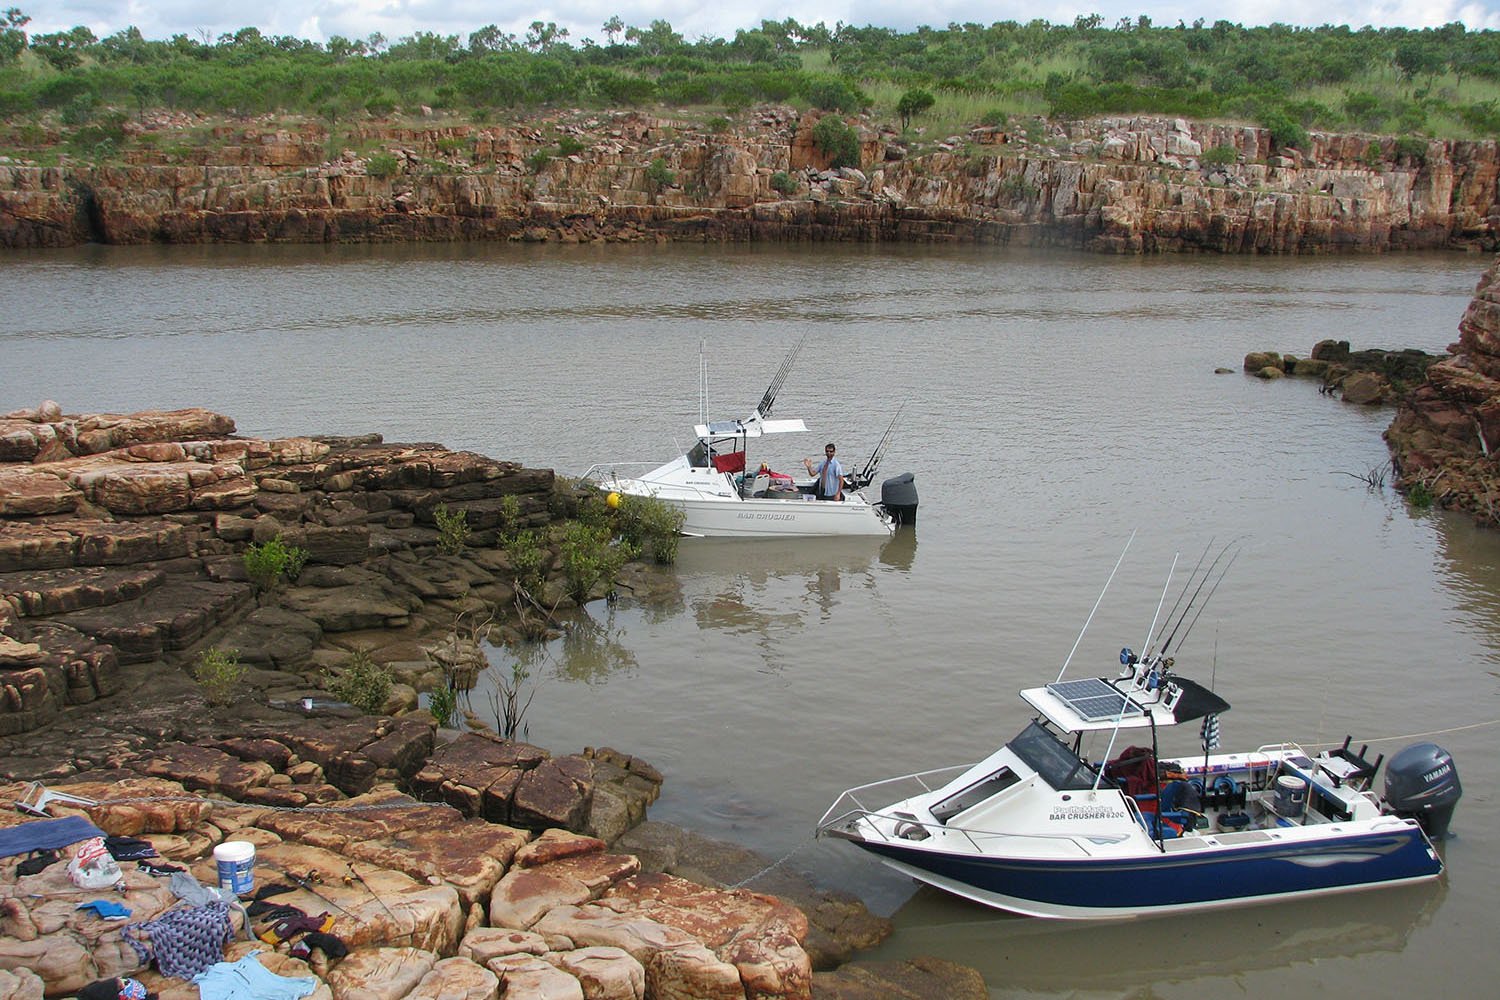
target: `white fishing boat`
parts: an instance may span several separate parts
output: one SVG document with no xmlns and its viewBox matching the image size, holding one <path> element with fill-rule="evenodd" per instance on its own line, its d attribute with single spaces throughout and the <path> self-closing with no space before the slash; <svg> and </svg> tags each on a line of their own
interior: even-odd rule
<svg viewBox="0 0 1500 1000">
<path fill-rule="evenodd" d="M 1371 789 L 1383 761 L 1349 745 L 1314 754 L 1285 741 L 1238 753 L 1216 753 L 1220 714 L 1230 707 L 1217 693 L 1174 672 L 1173 641 L 1197 620 L 1198 600 L 1218 558 L 1203 575 L 1165 636 L 1150 631 L 1145 655 L 1122 649 L 1120 675 L 1056 681 L 1019 692 L 1035 715 L 1016 737 L 977 763 L 889 779 L 844 791 L 819 821 L 817 833 L 853 842 L 899 872 L 956 895 L 1011 912 L 1047 918 L 1114 918 L 1208 909 L 1413 883 L 1439 877 L 1444 865 L 1433 843 L 1445 836 L 1461 788 L 1451 756 L 1430 742 L 1407 747 L 1389 761 L 1382 796 Z M 1158 733 L 1200 719 L 1201 754 L 1166 756 L 1159 752 Z M 1117 741 L 1137 744 L 1115 753 Z M 1193 577 L 1176 602 L 1182 607 Z"/>
<path fill-rule="evenodd" d="M 753 413 L 742 419 L 708 422 L 700 404 L 700 423 L 694 427 L 695 443 L 687 452 L 654 467 L 649 463 L 609 463 L 592 465 L 581 478 L 608 492 L 658 499 L 683 511 L 683 535 L 710 537 L 746 537 L 889 536 L 897 524 L 914 524 L 917 502 L 913 477 L 908 473 L 882 483 L 880 500 L 872 502 L 862 492 L 871 485 L 895 425 L 895 419 L 861 470 L 845 473 L 843 494 L 837 499 L 819 499 L 814 478 L 777 473 L 751 456 L 751 449 L 767 436 L 808 433 L 803 419 L 771 419 L 773 403 L 802 346 L 801 340 L 791 349 Z M 700 400 L 706 397 L 706 363 L 700 360 Z"/>
</svg>

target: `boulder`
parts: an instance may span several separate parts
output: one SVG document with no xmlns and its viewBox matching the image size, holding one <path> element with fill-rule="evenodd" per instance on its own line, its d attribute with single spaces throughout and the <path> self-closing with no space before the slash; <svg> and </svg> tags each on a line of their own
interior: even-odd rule
<svg viewBox="0 0 1500 1000">
<path fill-rule="evenodd" d="M 513 954 L 491 959 L 485 966 L 495 973 L 501 984 L 504 997 L 508 1000 L 585 1000 L 584 990 L 578 979 L 561 968 L 539 957 L 527 954 Z"/>
<path fill-rule="evenodd" d="M 336 965 L 329 973 L 327 979 L 336 1000 L 402 1000 L 412 992 L 437 963 L 439 957 L 432 952 L 412 947 L 377 947 L 357 950 Z"/>
<path fill-rule="evenodd" d="M 406 996 L 406 1000 L 498 1000 L 500 988 L 500 980 L 493 972 L 466 959 L 454 957 L 437 961 Z"/>
<path fill-rule="evenodd" d="M 645 1000 L 645 968 L 624 950 L 610 947 L 585 947 L 570 950 L 549 952 L 541 957 L 567 973 L 579 982 L 585 1000 Z"/>
</svg>

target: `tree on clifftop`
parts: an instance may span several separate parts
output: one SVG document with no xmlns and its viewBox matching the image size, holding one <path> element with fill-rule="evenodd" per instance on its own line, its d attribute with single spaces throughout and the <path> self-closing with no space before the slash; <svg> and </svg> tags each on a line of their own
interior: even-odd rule
<svg viewBox="0 0 1500 1000">
<path fill-rule="evenodd" d="M 911 89 L 902 94 L 897 105 L 897 112 L 901 119 L 903 131 L 909 127 L 911 118 L 916 115 L 933 107 L 936 102 L 934 95 L 923 89 Z"/>
</svg>

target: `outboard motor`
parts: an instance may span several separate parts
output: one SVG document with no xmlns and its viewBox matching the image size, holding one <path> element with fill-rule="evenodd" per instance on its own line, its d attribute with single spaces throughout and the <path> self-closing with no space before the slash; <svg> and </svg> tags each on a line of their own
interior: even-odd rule
<svg viewBox="0 0 1500 1000">
<path fill-rule="evenodd" d="M 913 473 L 907 472 L 883 481 L 881 487 L 881 504 L 890 515 L 896 525 L 915 525 L 917 514 L 918 498 Z"/>
<path fill-rule="evenodd" d="M 1451 755 L 1444 749 L 1432 743 L 1420 743 L 1405 748 L 1392 758 L 1387 768 L 1384 790 L 1385 801 L 1393 813 L 1404 818 L 1415 818 L 1433 840 L 1445 838 L 1456 805 L 1462 794 L 1461 784 Z"/>
</svg>

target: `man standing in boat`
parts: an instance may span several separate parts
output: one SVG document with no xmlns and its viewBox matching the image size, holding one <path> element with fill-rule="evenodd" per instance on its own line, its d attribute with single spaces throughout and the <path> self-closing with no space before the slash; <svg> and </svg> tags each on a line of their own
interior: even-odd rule
<svg viewBox="0 0 1500 1000">
<path fill-rule="evenodd" d="M 844 470 L 835 457 L 836 447 L 831 441 L 825 447 L 825 459 L 815 467 L 811 459 L 804 459 L 804 464 L 809 474 L 817 479 L 816 494 L 818 499 L 831 501 L 843 499 L 842 493 Z"/>
</svg>

